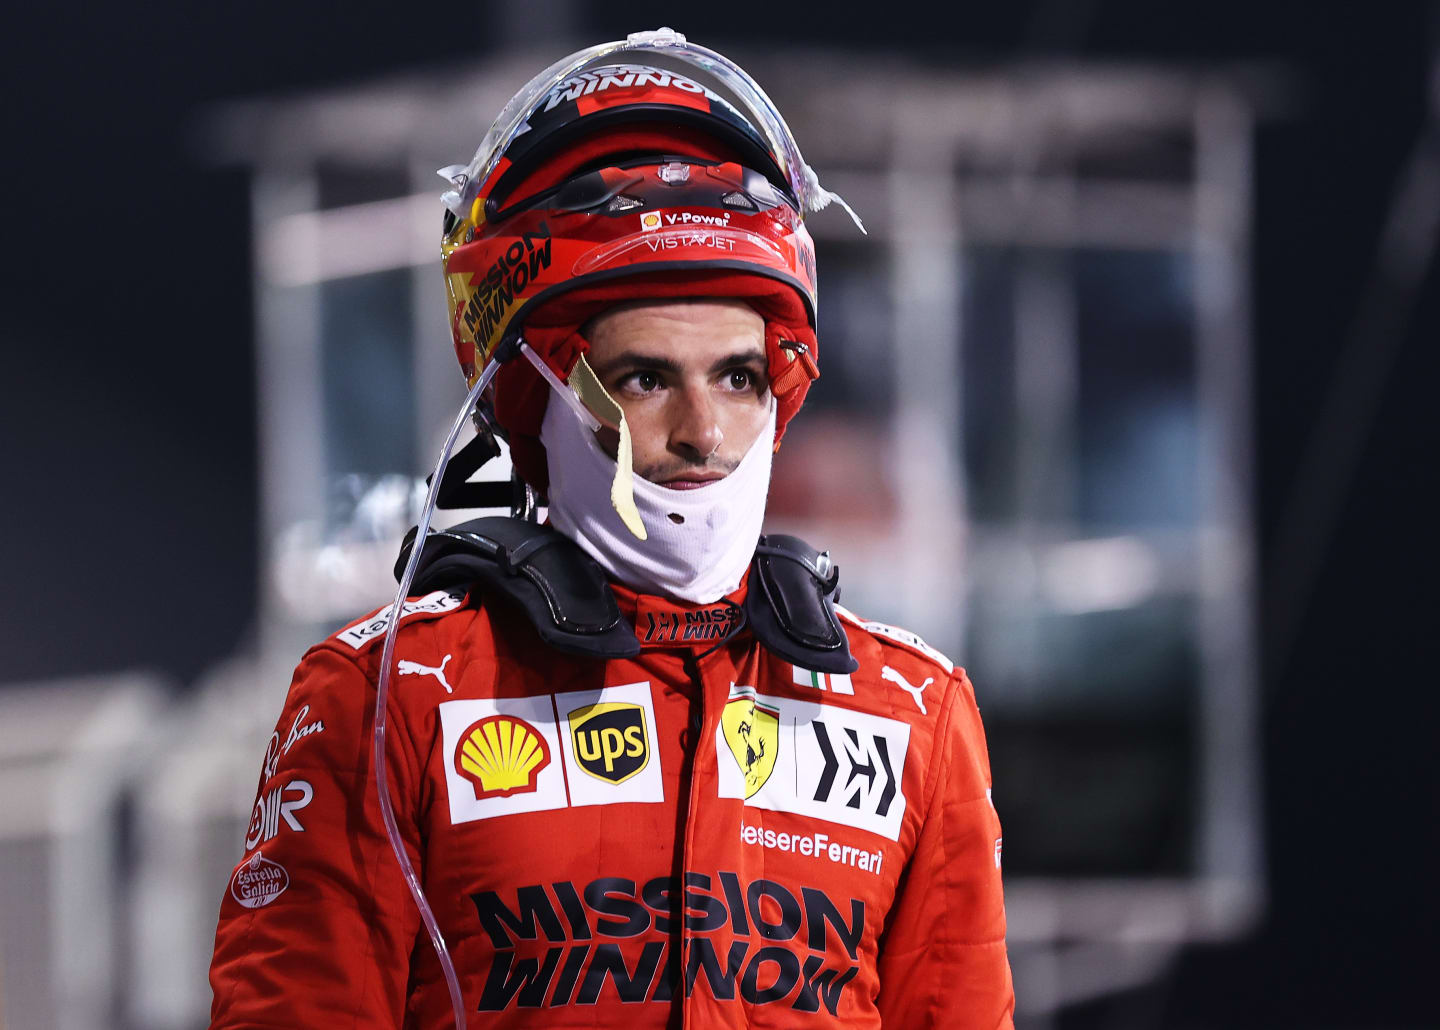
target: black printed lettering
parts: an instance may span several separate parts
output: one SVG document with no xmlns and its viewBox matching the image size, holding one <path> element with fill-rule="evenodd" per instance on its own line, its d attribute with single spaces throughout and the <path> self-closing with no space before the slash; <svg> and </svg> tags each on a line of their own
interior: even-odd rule
<svg viewBox="0 0 1440 1030">
<path fill-rule="evenodd" d="M 527 246 L 532 246 L 528 261 L 528 277 L 530 281 L 534 281 L 542 270 L 548 269 L 551 264 L 551 241 L 547 231 L 544 244 L 538 248 L 534 248 L 531 242 L 532 236 L 526 235 Z"/>
<path fill-rule="evenodd" d="M 556 980 L 556 984 L 549 1003 L 551 1007 L 568 1004 L 586 957 L 590 949 L 588 945 L 579 945 L 569 949 L 565 962 Z"/>
<path fill-rule="evenodd" d="M 735 995 L 735 981 L 748 950 L 748 944 L 741 941 L 734 941 L 729 948 L 725 971 L 721 971 L 718 958 L 712 940 L 703 937 L 688 940 L 688 953 L 686 957 L 685 984 L 686 995 L 693 993 L 699 971 L 703 968 L 711 996 L 717 1000 L 733 1000 Z"/>
<path fill-rule="evenodd" d="M 654 920 L 654 927 L 658 933 L 668 934 L 672 931 L 672 915 L 675 903 L 673 897 L 679 882 L 673 877 L 656 877 L 647 882 L 642 889 L 642 899 L 647 906 L 657 913 Z"/>
<path fill-rule="evenodd" d="M 826 948 L 826 934 L 825 927 L 827 923 L 833 928 L 852 960 L 857 959 L 859 946 L 864 933 L 865 919 L 865 903 L 857 899 L 850 899 L 851 917 L 848 926 L 844 920 L 842 914 L 826 893 L 814 888 L 802 887 L 808 930 L 808 947 L 811 951 L 824 952 Z"/>
<path fill-rule="evenodd" d="M 515 998 L 519 1007 L 537 1008 L 542 1005 L 546 991 L 563 948 L 555 947 L 546 950 L 543 966 L 538 958 L 531 957 L 516 961 L 514 951 L 505 951 L 497 953 L 492 963 L 478 1007 L 478 1011 L 503 1011 Z"/>
<path fill-rule="evenodd" d="M 736 873 L 722 870 L 718 875 L 725 895 L 726 903 L 731 915 L 731 924 L 734 934 L 738 936 L 749 936 L 750 930 L 746 919 L 744 899 L 740 888 L 739 879 Z"/>
<path fill-rule="evenodd" d="M 727 917 L 724 903 L 711 895 L 689 890 L 690 886 L 709 892 L 711 885 L 711 878 L 700 873 L 688 872 L 684 874 L 687 889 L 684 894 L 684 902 L 686 911 L 685 926 L 687 930 L 700 933 L 708 933 L 725 924 Z M 703 913 L 698 915 L 692 913 Z"/>
<path fill-rule="evenodd" d="M 679 984 L 681 975 L 681 946 L 666 944 L 662 971 L 657 980 L 657 986 L 651 998 L 651 1002 L 668 1002 L 672 1000 L 676 988 Z"/>
<path fill-rule="evenodd" d="M 799 961 L 797 956 L 787 948 L 776 946 L 768 946 L 757 950 L 741 978 L 741 994 L 746 1001 L 755 1004 L 763 1004 L 781 1000 L 787 996 L 794 987 L 799 977 Z M 762 988 L 758 987 L 761 967 L 767 963 L 777 966 L 776 980 L 768 987 Z"/>
<path fill-rule="evenodd" d="M 632 880 L 621 878 L 600 878 L 587 885 L 584 892 L 585 903 L 596 913 L 614 918 L 597 920 L 596 925 L 597 934 L 619 938 L 633 937 L 645 932 L 651 926 L 651 917 L 644 907 L 635 899 L 635 884 Z"/>
<path fill-rule="evenodd" d="M 592 936 L 585 912 L 573 884 L 568 881 L 552 882 L 552 887 L 570 926 L 572 940 L 589 940 Z"/>
<path fill-rule="evenodd" d="M 805 1012 L 817 1012 L 821 1001 L 832 1015 L 836 1015 L 839 1002 L 845 986 L 858 974 L 859 966 L 853 966 L 844 972 L 837 975 L 837 970 L 823 967 L 822 957 L 812 955 L 806 959 L 799 993 L 792 1005 L 793 1010 Z"/>
<path fill-rule="evenodd" d="M 837 1014 L 846 988 L 858 975 L 859 965 L 826 966 L 826 952 L 838 940 L 854 964 L 865 936 L 865 902 L 851 898 L 848 909 L 819 889 L 799 886 L 798 891 L 766 878 L 743 883 L 735 872 L 702 873 L 687 871 L 679 877 L 655 876 L 638 889 L 632 879 L 599 877 L 583 887 L 567 881 L 516 888 L 513 908 L 492 891 L 470 894 L 480 923 L 496 950 L 480 996 L 480 1011 L 597 1004 L 609 981 L 622 1002 L 670 1002 L 680 990 L 690 997 L 703 975 L 704 989 L 717 1001 L 743 1000 L 756 1005 L 788 1000 L 796 1012 Z M 738 938 L 762 937 L 767 946 L 752 949 L 750 940 L 733 938 L 719 946 L 710 935 L 727 930 Z M 780 943 L 802 937 L 811 955 L 798 954 Z M 614 940 L 583 944 L 598 937 L 632 939 L 650 934 L 651 939 L 626 945 Z M 679 944 L 682 919 L 684 928 L 695 936 Z M 520 954 L 522 941 L 539 942 Z"/>
<path fill-rule="evenodd" d="M 576 998 L 576 1004 L 592 1005 L 597 1002 L 605 981 L 608 977 L 614 985 L 621 1002 L 643 1002 L 648 994 L 664 948 L 663 942 L 653 941 L 643 946 L 633 977 L 625 965 L 620 945 L 610 943 L 597 945 Z"/>
<path fill-rule="evenodd" d="M 772 940 L 789 940 L 796 936 L 800 926 L 802 915 L 799 903 L 787 888 L 770 880 L 762 879 L 751 882 L 746 893 L 749 915 L 762 937 Z M 780 907 L 780 922 L 772 922 L 766 918 L 760 901 L 766 897 L 771 899 Z"/>
<path fill-rule="evenodd" d="M 550 267 L 552 259 L 552 239 L 548 224 L 542 222 L 537 230 L 523 233 L 521 238 L 511 242 L 504 253 L 479 281 L 463 315 L 465 324 L 478 340 L 485 341 L 491 337 L 515 301 L 536 279 L 540 272 Z"/>
<path fill-rule="evenodd" d="M 479 920 L 497 949 L 514 948 L 518 940 L 535 940 L 538 928 L 550 942 L 563 942 L 566 938 L 563 928 L 542 886 L 535 885 L 516 889 L 519 914 L 511 912 L 499 898 L 496 892 L 490 891 L 471 895 Z"/>
</svg>

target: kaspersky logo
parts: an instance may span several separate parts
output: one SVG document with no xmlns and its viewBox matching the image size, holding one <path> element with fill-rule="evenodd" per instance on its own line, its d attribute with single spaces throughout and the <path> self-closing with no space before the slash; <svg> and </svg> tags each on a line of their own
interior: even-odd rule
<svg viewBox="0 0 1440 1030">
<path fill-rule="evenodd" d="M 779 745 L 779 709 L 759 700 L 751 688 L 737 687 L 723 710 L 721 721 L 724 738 L 745 780 L 745 799 L 750 798 L 766 783 L 774 769 Z"/>
<path fill-rule="evenodd" d="M 550 751 L 540 733 L 523 719 L 505 715 L 495 715 L 477 721 L 463 734 L 455 755 L 455 770 L 474 785 L 476 800 L 535 791 L 539 774 L 550 762 Z"/>
<path fill-rule="evenodd" d="M 614 784 L 623 783 L 643 770 L 650 760 L 650 749 L 646 731 L 644 708 L 636 704 L 614 703 L 597 703 L 571 711 L 567 718 L 577 762 L 583 771 L 596 778 Z"/>
</svg>

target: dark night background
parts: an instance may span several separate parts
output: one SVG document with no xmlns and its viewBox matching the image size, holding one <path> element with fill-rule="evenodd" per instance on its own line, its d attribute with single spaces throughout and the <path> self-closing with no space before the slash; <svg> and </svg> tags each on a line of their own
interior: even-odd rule
<svg viewBox="0 0 1440 1030">
<path fill-rule="evenodd" d="M 1435 346 L 1440 337 L 1440 273 L 1432 254 L 1418 297 L 1377 281 L 1377 248 L 1403 166 L 1423 138 L 1440 154 L 1430 63 L 1440 44 L 1440 5 L 1421 3 L 1142 3 L 1137 0 L 1021 1 L 1006 5 L 944 5 L 885 21 L 871 4 L 826 9 L 687 7 L 640 1 L 600 13 L 553 3 L 506 14 L 491 3 L 393 6 L 259 4 L 27 5 L 7 16 L 3 291 L 5 491 L 4 681 L 20 681 L 146 666 L 188 681 L 244 641 L 256 600 L 256 457 L 246 173 L 197 162 L 192 143 L 197 112 L 216 100 L 286 92 L 440 62 L 482 60 L 548 14 L 565 15 L 577 46 L 668 23 L 723 51 L 728 39 L 878 47 L 939 64 L 1004 61 L 1023 55 L 1141 59 L 1199 67 L 1261 61 L 1289 71 L 1297 88 L 1289 112 L 1262 123 L 1257 143 L 1254 355 L 1270 909 L 1261 930 L 1236 946 L 1191 949 L 1164 982 L 1066 1014 L 1063 1026 L 1438 1026 L 1440 1010 L 1429 982 L 1437 966 L 1435 722 L 1433 523 Z M 1383 331 L 1356 344 L 1353 330 L 1369 303 Z M 457 126 L 456 153 L 470 151 L 477 129 Z"/>
</svg>

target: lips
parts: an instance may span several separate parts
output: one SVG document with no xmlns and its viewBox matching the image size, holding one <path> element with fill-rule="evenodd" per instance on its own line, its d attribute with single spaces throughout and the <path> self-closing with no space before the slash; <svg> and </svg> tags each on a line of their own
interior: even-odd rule
<svg viewBox="0 0 1440 1030">
<path fill-rule="evenodd" d="M 724 478 L 724 473 L 715 472 L 703 474 L 687 474 L 662 481 L 658 484 L 669 489 L 684 490 L 698 489 Z"/>
</svg>

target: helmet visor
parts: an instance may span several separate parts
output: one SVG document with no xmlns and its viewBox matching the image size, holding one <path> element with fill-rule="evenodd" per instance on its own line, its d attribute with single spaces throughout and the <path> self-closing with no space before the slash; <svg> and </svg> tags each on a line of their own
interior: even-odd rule
<svg viewBox="0 0 1440 1030">
<path fill-rule="evenodd" d="M 618 54 L 651 53 L 671 58 L 704 72 L 732 93 L 768 143 L 773 156 L 803 211 L 817 211 L 837 200 L 860 226 L 860 222 L 843 199 L 821 187 L 814 171 L 805 163 L 787 124 L 763 89 L 740 67 L 721 54 L 688 41 L 680 34 L 664 28 L 654 31 L 634 33 L 623 40 L 593 46 L 557 61 L 529 81 L 506 105 L 488 131 L 468 166 L 449 166 L 439 172 L 454 186 L 441 197 L 448 209 L 463 219 L 469 212 L 480 189 L 494 171 L 512 142 L 529 128 L 528 121 L 534 111 L 547 97 L 590 68 L 607 62 Z"/>
</svg>

